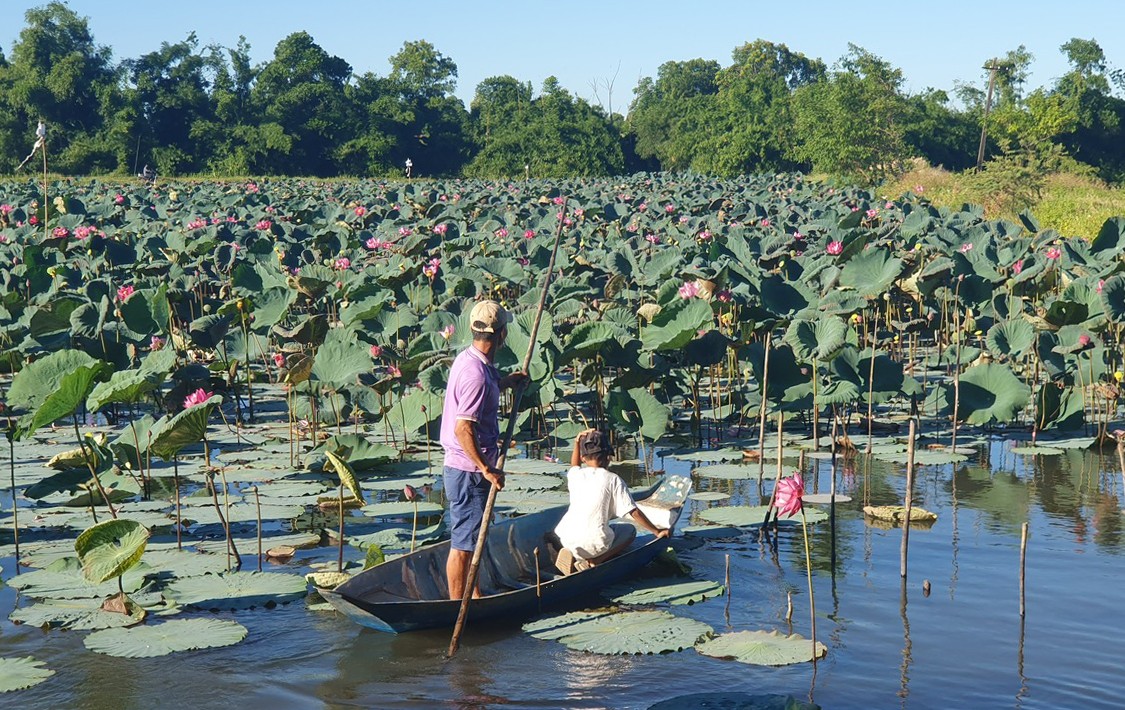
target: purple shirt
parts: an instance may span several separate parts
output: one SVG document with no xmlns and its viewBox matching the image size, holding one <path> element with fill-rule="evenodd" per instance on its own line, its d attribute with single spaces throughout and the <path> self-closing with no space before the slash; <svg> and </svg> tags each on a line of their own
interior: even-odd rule
<svg viewBox="0 0 1125 710">
<path fill-rule="evenodd" d="M 486 464 L 493 465 L 498 461 L 500 435 L 498 418 L 500 373 L 479 350 L 471 345 L 455 358 L 451 368 L 444 401 L 440 438 L 445 453 L 443 465 L 467 471 L 477 471 L 476 466 L 466 454 L 455 434 L 455 427 L 458 419 L 474 421 L 477 443 Z"/>
</svg>

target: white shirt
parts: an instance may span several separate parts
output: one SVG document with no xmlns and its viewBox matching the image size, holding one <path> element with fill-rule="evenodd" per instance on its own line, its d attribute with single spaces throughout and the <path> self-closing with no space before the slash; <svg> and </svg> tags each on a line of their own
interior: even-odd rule
<svg viewBox="0 0 1125 710">
<path fill-rule="evenodd" d="M 620 477 L 604 468 L 583 467 L 572 467 L 567 474 L 567 481 L 570 498 L 570 507 L 556 527 L 555 532 L 563 546 L 569 549 L 582 559 L 590 559 L 601 555 L 611 547 L 614 536 L 609 524 L 610 520 L 624 516 L 634 509 L 636 505 L 627 487 Z"/>
</svg>

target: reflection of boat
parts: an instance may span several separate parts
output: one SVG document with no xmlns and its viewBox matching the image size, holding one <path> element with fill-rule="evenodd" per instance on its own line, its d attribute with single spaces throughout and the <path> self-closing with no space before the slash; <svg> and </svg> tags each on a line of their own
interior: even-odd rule
<svg viewBox="0 0 1125 710">
<path fill-rule="evenodd" d="M 478 570 L 482 597 L 471 602 L 466 623 L 497 617 L 513 620 L 533 615 L 540 610 L 595 591 L 637 571 L 666 548 L 666 541 L 641 533 L 622 554 L 584 571 L 563 577 L 556 571 L 544 539 L 566 512 L 566 505 L 492 524 Z M 448 599 L 445 568 L 450 542 L 446 541 L 419 550 L 364 571 L 332 591 L 319 590 L 326 600 L 336 609 L 363 626 L 391 633 L 454 626 L 462 602 Z M 659 527 L 673 527 L 691 486 L 689 477 L 670 475 L 636 498 L 638 506 Z M 539 550 L 537 569 L 535 549 Z"/>
</svg>

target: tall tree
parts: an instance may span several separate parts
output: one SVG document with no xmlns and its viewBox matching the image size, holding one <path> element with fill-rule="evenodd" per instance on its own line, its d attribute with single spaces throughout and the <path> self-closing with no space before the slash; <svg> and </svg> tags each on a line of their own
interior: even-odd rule
<svg viewBox="0 0 1125 710">
<path fill-rule="evenodd" d="M 1104 52 L 1095 40 L 1073 38 L 1060 47 L 1072 69 L 1057 80 L 1053 93 L 1072 105 L 1077 117 L 1073 129 L 1064 132 L 1056 138 L 1075 159 L 1094 167 L 1101 178 L 1111 182 L 1125 179 L 1125 153 L 1121 152 L 1125 140 L 1125 101 L 1111 94 L 1107 63 Z"/>
<path fill-rule="evenodd" d="M 656 167 L 666 170 L 684 170 L 690 167 L 699 150 L 697 126 L 706 125 L 717 101 L 720 64 L 712 60 L 695 59 L 684 62 L 666 62 L 659 67 L 656 80 L 647 77 L 642 79 L 634 91 L 635 95 L 626 124 L 628 130 L 635 138 L 635 154 L 643 160 L 657 160 Z"/>
</svg>

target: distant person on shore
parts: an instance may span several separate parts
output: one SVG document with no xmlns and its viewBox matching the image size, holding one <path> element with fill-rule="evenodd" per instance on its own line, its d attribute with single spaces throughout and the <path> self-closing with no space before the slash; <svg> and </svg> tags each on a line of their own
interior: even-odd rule
<svg viewBox="0 0 1125 710">
<path fill-rule="evenodd" d="M 612 451 L 607 433 L 588 428 L 576 437 L 571 458 L 571 468 L 567 474 L 567 484 L 570 496 L 570 507 L 553 531 L 562 547 L 556 561 L 556 567 L 564 574 L 585 570 L 617 555 L 627 548 L 636 536 L 636 526 L 629 524 L 610 525 L 608 521 L 628 515 L 639 525 L 659 537 L 669 537 L 670 530 L 657 528 L 637 506 L 623 480 L 607 469 Z"/>
</svg>

